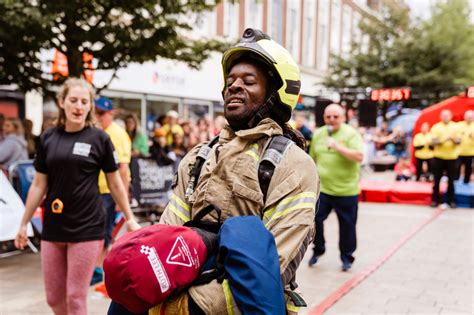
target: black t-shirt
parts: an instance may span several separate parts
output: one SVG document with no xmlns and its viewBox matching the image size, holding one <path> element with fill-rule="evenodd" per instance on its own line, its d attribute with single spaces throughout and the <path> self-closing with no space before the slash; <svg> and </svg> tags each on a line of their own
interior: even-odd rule
<svg viewBox="0 0 474 315">
<path fill-rule="evenodd" d="M 48 175 L 47 183 L 48 188 L 44 205 L 45 209 L 42 240 L 61 242 L 74 242 L 104 239 L 105 223 L 105 213 L 103 209 L 98 187 L 98 178 L 101 168 L 105 173 L 113 172 L 118 169 L 113 145 L 108 135 L 100 129 L 92 127 L 87 127 L 77 132 L 67 132 L 61 127 L 48 129 L 42 136 L 34 164 L 37 171 Z M 60 206 L 55 209 L 54 204 L 63 204 L 61 211 Z"/>
</svg>

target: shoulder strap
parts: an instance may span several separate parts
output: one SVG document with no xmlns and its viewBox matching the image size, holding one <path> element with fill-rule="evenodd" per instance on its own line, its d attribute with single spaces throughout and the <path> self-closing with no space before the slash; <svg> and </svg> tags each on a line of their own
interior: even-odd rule
<svg viewBox="0 0 474 315">
<path fill-rule="evenodd" d="M 289 147 L 293 142 L 292 140 L 282 135 L 274 136 L 269 138 L 265 146 L 263 156 L 259 163 L 258 170 L 258 175 L 260 187 L 264 197 L 264 201 L 265 201 L 270 182 L 275 169 L 281 161 L 284 154 Z M 212 148 L 219 140 L 219 136 L 217 136 L 207 144 L 201 147 L 196 157 L 196 163 L 191 171 L 191 175 L 189 179 L 185 195 L 186 200 L 193 194 L 203 166 Z"/>
<path fill-rule="evenodd" d="M 216 136 L 208 143 L 202 146 L 199 151 L 196 157 L 196 161 L 190 175 L 185 194 L 185 198 L 188 199 L 193 193 L 200 175 L 203 166 L 208 156 L 211 151 L 213 146 L 218 142 L 220 136 Z"/>
<path fill-rule="evenodd" d="M 268 140 L 264 150 L 263 156 L 259 163 L 258 171 L 258 175 L 260 187 L 264 197 L 264 203 L 266 200 L 267 194 L 271 179 L 273 175 L 275 169 L 281 161 L 284 154 L 293 142 L 292 140 L 282 135 L 273 136 Z"/>
</svg>

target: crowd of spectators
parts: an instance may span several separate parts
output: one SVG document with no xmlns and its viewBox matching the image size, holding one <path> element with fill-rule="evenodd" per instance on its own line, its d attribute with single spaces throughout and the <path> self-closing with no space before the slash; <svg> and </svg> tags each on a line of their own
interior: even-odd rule
<svg viewBox="0 0 474 315">
<path fill-rule="evenodd" d="M 156 119 L 153 130 L 143 133 L 137 117 L 134 113 L 123 113 L 114 120 L 126 130 L 132 142 L 132 157 L 152 157 L 161 165 L 178 164 L 185 154 L 198 143 L 210 140 L 217 135 L 226 122 L 224 116 L 220 115 L 211 120 L 207 115 L 196 120 L 186 120 L 181 118 L 176 111 L 171 110 Z M 400 126 L 395 126 L 390 130 L 386 121 L 375 127 L 359 127 L 353 123 L 357 120 L 347 122 L 357 128 L 361 135 L 364 142 L 364 159 L 362 163 L 362 169 L 366 171 L 376 168 L 378 164 L 388 166 L 384 169 L 394 169 L 397 180 L 433 181 L 433 172 L 432 168 L 433 148 L 427 143 L 421 150 L 417 148 L 420 142 L 424 143 L 431 139 L 430 124 L 424 124 L 415 139 Z M 22 121 L 17 119 L 0 117 L 0 164 L 3 170 L 7 171 L 10 164 L 16 160 L 33 159 L 38 138 L 32 132 L 32 122 L 26 118 Z M 316 126 L 307 120 L 307 115 L 303 112 L 296 112 L 291 123 L 300 131 L 309 144 Z M 49 113 L 44 118 L 42 130 L 54 125 L 57 118 Z M 398 169 L 411 168 L 415 169 L 410 172 L 411 176 L 399 176 Z M 414 140 L 416 163 L 412 166 L 411 159 L 411 141 Z M 461 157 L 457 165 L 457 178 L 459 178 L 461 159 L 466 161 L 466 157 Z M 472 170 L 468 165 L 467 171 Z"/>
</svg>

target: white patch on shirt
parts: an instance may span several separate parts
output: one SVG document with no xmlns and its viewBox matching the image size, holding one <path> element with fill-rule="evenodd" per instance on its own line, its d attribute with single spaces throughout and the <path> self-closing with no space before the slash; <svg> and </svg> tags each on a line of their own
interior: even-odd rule
<svg viewBox="0 0 474 315">
<path fill-rule="evenodd" d="M 91 144 L 76 142 L 74 145 L 73 149 L 73 153 L 74 155 L 78 155 L 88 157 L 90 153 L 91 149 Z"/>
<path fill-rule="evenodd" d="M 116 164 L 118 165 L 120 161 L 116 152 L 117 151 L 113 151 L 113 156 Z"/>
</svg>

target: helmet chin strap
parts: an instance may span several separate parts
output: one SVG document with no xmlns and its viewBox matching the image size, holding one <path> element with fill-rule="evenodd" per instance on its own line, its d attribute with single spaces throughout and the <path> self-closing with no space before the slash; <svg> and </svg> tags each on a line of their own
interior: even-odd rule
<svg viewBox="0 0 474 315">
<path fill-rule="evenodd" d="M 277 100 L 277 92 L 273 92 L 264 103 L 260 107 L 254 116 L 250 120 L 247 125 L 249 129 L 253 128 L 257 126 L 259 122 L 265 118 L 269 117 L 269 113 L 273 106 L 276 104 Z"/>
</svg>

